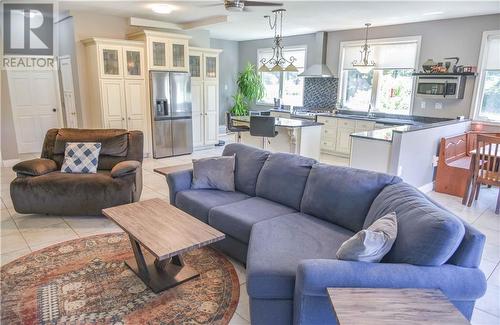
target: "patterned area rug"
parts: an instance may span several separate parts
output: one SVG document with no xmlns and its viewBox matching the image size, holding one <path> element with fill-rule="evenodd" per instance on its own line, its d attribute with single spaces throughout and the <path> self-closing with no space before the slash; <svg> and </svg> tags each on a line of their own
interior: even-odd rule
<svg viewBox="0 0 500 325">
<path fill-rule="evenodd" d="M 223 255 L 208 247 L 198 249 L 183 255 L 185 263 L 201 273 L 200 277 L 191 280 L 155 295 L 123 262 L 133 256 L 128 237 L 124 234 L 108 234 L 74 240 L 55 245 L 20 258 L 1 268 L 1 324 L 123 324 L 227 324 L 235 311 L 239 297 L 239 282 L 233 266 Z"/>
</svg>

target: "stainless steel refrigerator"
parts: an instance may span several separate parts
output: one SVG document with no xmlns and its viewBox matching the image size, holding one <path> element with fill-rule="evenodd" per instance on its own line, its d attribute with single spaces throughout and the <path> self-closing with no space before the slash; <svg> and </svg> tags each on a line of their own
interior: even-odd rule
<svg viewBox="0 0 500 325">
<path fill-rule="evenodd" d="M 192 153 L 193 144 L 192 137 L 192 117 L 191 84 L 189 73 L 150 71 L 150 78 L 152 121 L 153 155 L 154 158 L 161 158 Z"/>
</svg>

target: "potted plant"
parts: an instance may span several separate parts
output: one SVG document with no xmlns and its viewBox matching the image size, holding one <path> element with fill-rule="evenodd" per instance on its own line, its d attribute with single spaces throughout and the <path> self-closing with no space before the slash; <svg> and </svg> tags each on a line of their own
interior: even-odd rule
<svg viewBox="0 0 500 325">
<path fill-rule="evenodd" d="M 265 94 L 265 89 L 260 75 L 253 64 L 248 63 L 243 71 L 238 74 L 237 83 L 238 89 L 237 93 L 233 96 L 234 104 L 230 112 L 234 116 L 241 116 L 248 115 L 250 104 L 263 98 Z"/>
</svg>

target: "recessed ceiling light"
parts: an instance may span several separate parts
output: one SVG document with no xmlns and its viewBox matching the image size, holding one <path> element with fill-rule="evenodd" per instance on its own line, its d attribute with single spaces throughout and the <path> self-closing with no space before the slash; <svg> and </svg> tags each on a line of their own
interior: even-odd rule
<svg viewBox="0 0 500 325">
<path fill-rule="evenodd" d="M 155 13 L 164 14 L 169 14 L 174 10 L 173 6 L 166 4 L 153 4 L 152 6 L 151 4 L 151 8 Z"/>
<path fill-rule="evenodd" d="M 433 12 L 428 12 L 423 14 L 424 16 L 439 15 L 444 14 L 444 12 L 442 11 L 437 11 Z"/>
</svg>

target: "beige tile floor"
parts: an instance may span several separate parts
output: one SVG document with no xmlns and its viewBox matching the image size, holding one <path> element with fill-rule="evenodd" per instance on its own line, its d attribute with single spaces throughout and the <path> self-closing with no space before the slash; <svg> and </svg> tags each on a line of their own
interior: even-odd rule
<svg viewBox="0 0 500 325">
<path fill-rule="evenodd" d="M 10 197 L 8 185 L 15 175 L 10 168 L 1 168 L 1 191 L 0 260 L 2 265 L 31 252 L 59 242 L 86 236 L 104 233 L 122 231 L 115 224 L 103 217 L 67 217 L 18 214 L 14 211 Z M 488 289 L 486 295 L 477 302 L 472 323 L 486 325 L 500 325 L 500 217 L 494 214 L 497 190 L 484 188 L 481 193 L 480 200 L 470 208 L 462 206 L 459 198 L 433 192 L 429 193 L 430 196 L 481 230 L 487 237 L 481 268 L 486 274 L 488 281 Z M 155 160 L 148 158 L 144 160 L 144 186 L 141 200 L 157 197 L 168 200 L 168 190 L 164 177 L 153 173 L 153 168 L 189 163 L 193 158 L 197 158 L 220 155 L 222 148 L 198 151 L 192 155 Z M 237 262 L 233 261 L 240 281 L 240 300 L 231 324 L 244 325 L 249 324 L 249 306 L 245 283 L 245 268 Z M 321 161 L 328 163 L 340 165 L 348 165 L 348 160 L 322 154 Z"/>
</svg>

